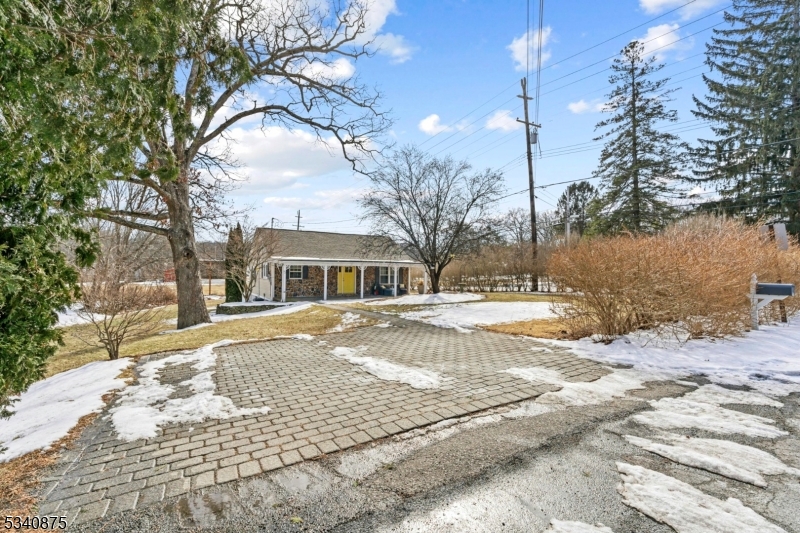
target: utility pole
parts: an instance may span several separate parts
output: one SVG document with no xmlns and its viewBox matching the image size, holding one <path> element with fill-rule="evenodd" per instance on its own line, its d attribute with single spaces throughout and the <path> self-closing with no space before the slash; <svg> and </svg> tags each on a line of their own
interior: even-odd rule
<svg viewBox="0 0 800 533">
<path fill-rule="evenodd" d="M 565 225 L 566 245 L 569 246 L 570 242 L 570 229 L 571 231 L 570 222 L 570 196 L 569 185 L 566 189 L 566 220 Z"/>
<path fill-rule="evenodd" d="M 537 128 L 532 134 L 538 138 L 538 129 L 542 126 L 529 122 L 528 101 L 533 99 L 527 93 L 527 79 L 522 77 L 521 81 L 522 95 L 517 96 L 523 100 L 524 114 L 524 121 L 517 118 L 517 122 L 521 122 L 525 125 L 527 158 L 530 200 L 530 208 L 532 239 L 532 254 L 534 271 L 533 274 L 533 290 L 538 291 L 538 276 L 535 271 L 536 267 L 537 253 L 537 230 L 535 204 L 533 164 L 532 143 L 533 143 L 532 136 L 531 127 Z"/>
<path fill-rule="evenodd" d="M 274 218 L 276 217 L 272 217 L 271 220 L 270 228 L 273 229 L 274 229 L 274 221 L 278 219 Z"/>
<path fill-rule="evenodd" d="M 297 219 L 297 228 L 298 232 L 300 228 L 300 219 L 302 218 L 300 214 L 300 210 L 298 209 L 296 217 Z"/>
</svg>

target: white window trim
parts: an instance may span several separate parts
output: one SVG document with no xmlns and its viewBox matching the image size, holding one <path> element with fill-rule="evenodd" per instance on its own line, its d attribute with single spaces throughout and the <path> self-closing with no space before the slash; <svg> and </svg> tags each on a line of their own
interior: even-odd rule
<svg viewBox="0 0 800 533">
<path fill-rule="evenodd" d="M 303 279 L 303 267 L 300 265 L 290 265 L 288 269 L 288 279 Z"/>
<path fill-rule="evenodd" d="M 384 285 L 394 284 L 394 267 L 379 267 L 379 284 Z M 386 281 L 383 280 L 386 279 Z"/>
</svg>

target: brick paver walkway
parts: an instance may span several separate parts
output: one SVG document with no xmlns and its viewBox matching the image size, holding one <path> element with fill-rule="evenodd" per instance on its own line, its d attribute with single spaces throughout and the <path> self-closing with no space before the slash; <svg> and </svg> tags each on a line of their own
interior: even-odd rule
<svg viewBox="0 0 800 533">
<path fill-rule="evenodd" d="M 480 331 L 466 334 L 391 317 L 392 328 L 371 327 L 304 340 L 286 339 L 218 348 L 216 375 L 218 393 L 230 397 L 238 407 L 272 407 L 268 414 L 247 418 L 242 417 L 166 428 L 158 438 L 129 442 L 118 441 L 108 418 L 101 417 L 83 433 L 76 449 L 65 454 L 45 491 L 40 515 L 67 515 L 70 521 L 81 522 L 148 504 L 193 490 L 261 473 L 447 419 L 538 396 L 557 387 L 527 382 L 502 371 L 508 368 L 538 366 L 559 370 L 570 381 L 590 381 L 608 373 L 596 363 L 576 357 L 566 350 L 549 347 L 530 340 Z M 366 347 L 359 355 L 380 358 L 401 365 L 429 369 L 444 378 L 438 389 L 419 390 L 402 383 L 380 380 L 355 365 L 329 354 L 336 347 Z M 190 365 L 175 365 L 162 372 L 161 381 L 176 385 L 192 376 Z"/>
</svg>

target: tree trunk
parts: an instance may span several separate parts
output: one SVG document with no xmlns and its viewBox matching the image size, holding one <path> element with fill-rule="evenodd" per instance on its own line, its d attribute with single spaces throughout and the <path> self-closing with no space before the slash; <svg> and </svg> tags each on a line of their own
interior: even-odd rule
<svg viewBox="0 0 800 533">
<path fill-rule="evenodd" d="M 189 188 L 186 178 L 170 183 L 165 187 L 171 192 L 171 200 L 167 202 L 171 227 L 168 232 L 168 237 L 172 253 L 177 289 L 178 307 L 177 330 L 203 323 L 211 322 L 205 303 L 200 276 L 199 263 L 196 252 L 193 220 L 189 196 Z"/>
<path fill-rule="evenodd" d="M 429 273 L 430 273 L 431 283 L 431 289 L 434 295 L 440 293 L 439 282 L 441 272 L 432 269 Z"/>
</svg>

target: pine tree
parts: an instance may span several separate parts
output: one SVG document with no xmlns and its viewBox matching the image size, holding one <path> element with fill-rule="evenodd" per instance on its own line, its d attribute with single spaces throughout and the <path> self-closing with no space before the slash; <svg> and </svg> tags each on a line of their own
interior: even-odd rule
<svg viewBox="0 0 800 533">
<path fill-rule="evenodd" d="M 656 57 L 645 58 L 643 45 L 635 41 L 625 47 L 612 64 L 613 74 L 608 78 L 611 84 L 616 85 L 609 95 L 605 111 L 614 114 L 609 118 L 598 123 L 596 129 L 611 128 L 595 140 L 608 139 L 601 154 L 598 168 L 593 175 L 602 179 L 601 189 L 604 193 L 591 205 L 592 232 L 611 233 L 622 231 L 651 232 L 662 228 L 677 215 L 677 208 L 668 201 L 674 192 L 673 183 L 680 179 L 688 146 L 675 135 L 658 131 L 659 122 L 676 122 L 677 111 L 666 109 L 665 104 L 670 101 L 669 95 L 676 89 L 662 90 L 670 78 L 653 81 L 650 77 L 662 68 L 664 64 L 656 64 Z"/>
<path fill-rule="evenodd" d="M 226 275 L 225 284 L 226 302 L 242 302 L 242 292 L 240 287 L 243 286 L 242 280 L 237 281 L 234 277 L 245 270 L 239 264 L 242 260 L 241 250 L 244 240 L 243 231 L 241 225 L 237 222 L 236 227 L 230 229 L 226 245 L 225 256 L 225 267 Z"/>
<path fill-rule="evenodd" d="M 717 139 L 700 141 L 696 181 L 718 186 L 721 200 L 707 203 L 703 206 L 742 216 L 749 221 L 764 219 L 774 222 L 787 222 L 791 233 L 800 234 L 800 3 L 796 0 L 734 0 L 732 12 L 726 13 L 725 18 L 731 27 L 717 30 L 707 48 L 707 63 L 717 76 L 704 76 L 710 94 L 703 100 L 695 98 L 697 117 L 712 122 Z"/>
<path fill-rule="evenodd" d="M 556 207 L 556 214 L 561 223 L 565 225 L 567 213 L 569 213 L 571 225 L 571 233 L 576 231 L 579 236 L 583 236 L 589 224 L 589 207 L 592 201 L 596 199 L 598 193 L 596 188 L 587 181 L 581 181 L 569 185 L 559 198 Z"/>
</svg>

